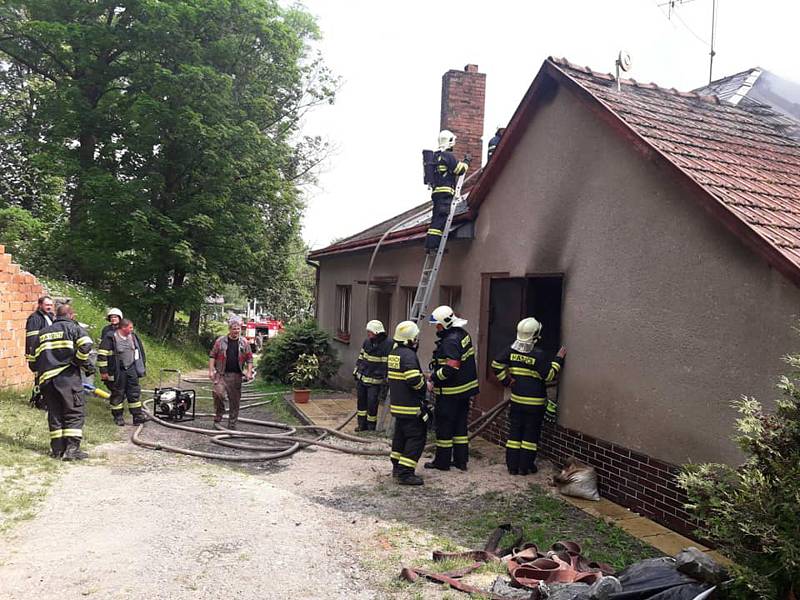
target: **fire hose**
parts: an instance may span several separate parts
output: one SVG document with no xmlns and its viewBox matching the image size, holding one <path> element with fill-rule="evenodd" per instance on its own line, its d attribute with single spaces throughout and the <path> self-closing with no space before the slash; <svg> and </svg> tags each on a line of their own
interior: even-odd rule
<svg viewBox="0 0 800 600">
<path fill-rule="evenodd" d="M 367 439 L 340 431 L 356 416 L 356 411 L 335 428 L 314 425 L 292 426 L 280 422 L 243 418 L 238 421 L 256 426 L 280 430 L 276 433 L 266 433 L 232 430 L 221 427 L 212 429 L 183 425 L 158 418 L 150 409 L 153 399 L 143 401 L 143 410 L 148 415 L 148 420 L 168 428 L 209 436 L 212 443 L 225 447 L 252 452 L 253 454 L 235 455 L 195 450 L 143 439 L 142 434 L 146 423 L 140 424 L 131 435 L 131 441 L 141 447 L 198 457 L 238 462 L 255 462 L 273 460 L 290 456 L 302 448 L 310 446 L 316 446 L 355 455 L 374 456 L 388 456 L 390 451 L 382 449 L 361 449 L 351 448 L 322 441 L 329 435 L 355 443 L 379 443 L 384 445 L 389 442 L 383 440 Z M 477 427 L 469 436 L 470 440 L 481 433 L 503 410 L 510 403 L 507 399 L 480 416 L 469 424 L 470 428 Z M 298 431 L 311 431 L 322 432 L 315 438 L 309 438 L 297 435 Z M 240 406 L 243 410 L 270 403 L 271 399 Z M 261 445 L 234 442 L 233 439 L 244 440 L 261 440 Z M 196 413 L 202 417 L 213 417 L 212 413 Z M 260 396 L 279 395 L 284 392 L 271 392 Z M 430 443 L 425 449 L 430 452 L 435 446 Z"/>
</svg>

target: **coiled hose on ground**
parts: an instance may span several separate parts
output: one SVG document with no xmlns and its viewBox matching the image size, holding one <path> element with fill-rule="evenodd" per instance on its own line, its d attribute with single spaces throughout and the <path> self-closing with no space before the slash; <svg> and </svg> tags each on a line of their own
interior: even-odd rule
<svg viewBox="0 0 800 600">
<path fill-rule="evenodd" d="M 362 444 L 374 444 L 386 446 L 389 441 L 372 438 L 366 438 L 345 433 L 341 431 L 356 415 L 355 411 L 336 428 L 313 425 L 293 426 L 281 422 L 260 420 L 241 417 L 240 422 L 275 430 L 271 432 L 261 432 L 230 430 L 218 425 L 216 429 L 190 426 L 158 418 L 150 408 L 154 400 L 143 401 L 143 408 L 150 422 L 172 429 L 209 436 L 211 442 L 221 446 L 247 452 L 246 454 L 227 454 L 195 450 L 143 439 L 142 436 L 146 423 L 138 425 L 131 435 L 131 441 L 141 447 L 198 457 L 237 462 L 258 462 L 285 458 L 306 447 L 315 446 L 351 454 L 369 456 L 389 456 L 389 450 L 372 448 L 358 449 L 322 441 L 325 437 L 332 436 L 351 442 Z M 469 436 L 470 440 L 481 433 L 505 408 L 509 401 L 503 401 L 469 424 L 469 428 L 476 428 Z M 271 403 L 272 399 L 260 400 L 269 396 L 281 396 L 283 392 L 245 393 L 242 398 L 259 401 L 241 406 L 240 411 Z M 316 438 L 310 438 L 297 435 L 300 431 L 321 432 Z M 198 417 L 214 417 L 212 413 L 196 413 Z M 258 443 L 242 443 L 234 440 L 258 440 Z M 436 445 L 430 443 L 425 449 L 430 452 Z M 198 396 L 198 398 L 210 398 L 207 396 Z"/>
</svg>

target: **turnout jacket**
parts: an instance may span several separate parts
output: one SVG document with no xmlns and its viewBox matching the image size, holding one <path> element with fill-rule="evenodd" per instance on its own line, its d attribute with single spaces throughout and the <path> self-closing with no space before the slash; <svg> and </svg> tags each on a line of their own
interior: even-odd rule
<svg viewBox="0 0 800 600">
<path fill-rule="evenodd" d="M 447 194 L 451 196 L 455 194 L 456 181 L 458 176 L 467 171 L 468 167 L 467 163 L 458 161 L 453 153 L 449 151 L 438 151 L 434 153 L 434 181 L 432 194 Z"/>
<path fill-rule="evenodd" d="M 440 397 L 456 399 L 468 399 L 476 395 L 479 391 L 479 385 L 475 357 L 475 350 L 472 344 L 471 338 L 467 331 L 459 327 L 453 327 L 437 332 L 438 337 L 431 366 L 431 379 L 433 383 L 435 393 Z"/>
<path fill-rule="evenodd" d="M 523 353 L 513 349 L 509 346 L 492 362 L 491 366 L 499 381 L 505 386 L 511 386 L 511 403 L 518 407 L 532 407 L 543 406 L 547 403 L 547 410 L 554 413 L 556 404 L 547 402 L 546 385 L 557 377 L 563 365 L 563 359 L 557 356 L 553 358 L 542 349 L 535 347 L 528 353 Z"/>
<path fill-rule="evenodd" d="M 387 378 L 387 370 L 388 356 L 392 349 L 393 345 L 393 341 L 387 337 L 387 333 L 382 333 L 371 339 L 368 336 L 363 343 L 353 373 L 356 379 L 367 385 L 380 385 L 384 384 Z"/>
<path fill-rule="evenodd" d="M 36 350 L 39 344 L 39 337 L 40 331 L 49 326 L 54 322 L 55 318 L 41 310 L 37 310 L 28 317 L 26 323 L 26 335 L 25 352 L 28 365 L 31 371 L 35 371 L 34 363 Z"/>
<path fill-rule="evenodd" d="M 59 375 L 66 372 L 71 376 L 77 376 L 77 387 L 71 391 L 83 391 L 78 369 L 87 364 L 92 347 L 92 339 L 84 329 L 74 321 L 63 317 L 58 317 L 53 324 L 39 331 L 39 343 L 34 353 L 34 367 L 39 376 L 39 383 L 42 385 L 49 381 L 53 380 Z"/>
<path fill-rule="evenodd" d="M 123 369 L 123 366 L 118 358 L 115 333 L 118 330 L 112 327 L 111 329 L 104 328 L 105 333 L 102 338 L 100 346 L 97 352 L 97 361 L 96 365 L 101 373 L 108 373 L 108 381 L 112 382 L 118 379 Z M 131 335 L 133 339 L 135 349 L 138 350 L 138 358 L 135 359 L 135 369 L 139 377 L 144 377 L 146 372 L 146 357 L 144 347 L 140 339 L 136 333 L 132 331 Z"/>
<path fill-rule="evenodd" d="M 395 344 L 388 356 L 388 375 L 390 395 L 390 411 L 393 416 L 400 419 L 416 418 L 423 415 L 426 392 L 425 380 L 421 371 L 416 350 L 406 346 Z"/>
</svg>

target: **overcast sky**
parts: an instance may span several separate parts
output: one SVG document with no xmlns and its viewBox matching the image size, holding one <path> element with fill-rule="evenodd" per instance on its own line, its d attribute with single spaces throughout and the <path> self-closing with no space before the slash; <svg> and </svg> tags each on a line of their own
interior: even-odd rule
<svg viewBox="0 0 800 600">
<path fill-rule="evenodd" d="M 628 77 L 686 91 L 707 83 L 712 0 L 678 0 L 671 20 L 667 18 L 667 0 L 491 0 L 438 1 L 304 0 L 303 4 L 317 17 L 324 39 L 318 44 L 327 64 L 343 81 L 334 105 L 320 108 L 306 119 L 304 133 L 325 136 L 335 149 L 319 173 L 319 185 L 306 189 L 307 207 L 302 235 L 312 248 L 319 248 L 338 238 L 353 234 L 427 200 L 430 194 L 422 183 L 421 149 L 433 147 L 438 133 L 442 73 L 474 62 L 487 75 L 484 147 L 498 125 L 507 123 L 545 58 L 552 55 L 604 72 L 612 72 L 618 50 L 625 49 L 632 55 L 633 67 Z M 759 66 L 800 83 L 798 28 L 800 21 L 800 3 L 795 0 L 717 0 L 714 79 Z"/>
</svg>

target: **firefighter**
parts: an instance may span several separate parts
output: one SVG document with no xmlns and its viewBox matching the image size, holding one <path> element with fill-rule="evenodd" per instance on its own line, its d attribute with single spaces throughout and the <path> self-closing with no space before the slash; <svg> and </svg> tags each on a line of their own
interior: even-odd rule
<svg viewBox="0 0 800 600">
<path fill-rule="evenodd" d="M 112 417 L 116 425 L 124 427 L 123 402 L 126 398 L 134 426 L 144 423 L 146 419 L 143 412 L 139 379 L 146 375 L 146 358 L 143 344 L 138 336 L 133 330 L 133 323 L 128 319 L 123 318 L 116 329 L 109 330 L 102 339 L 98 354 L 97 366 L 100 370 L 101 378 L 106 384 L 111 393 L 110 404 Z"/>
<path fill-rule="evenodd" d="M 37 310 L 27 317 L 26 325 L 25 352 L 29 368 L 35 373 L 35 352 L 38 346 L 39 340 L 39 334 L 41 330 L 51 325 L 55 321 L 54 310 L 54 303 L 50 296 L 45 295 L 38 298 L 37 305 Z M 31 396 L 30 401 L 31 406 L 43 409 L 45 408 L 44 400 L 39 387 L 38 376 L 35 375 L 34 385 Z"/>
<path fill-rule="evenodd" d="M 403 321 L 396 326 L 394 337 L 394 346 L 388 356 L 388 375 L 390 399 L 390 412 L 395 418 L 395 426 L 391 452 L 392 474 L 401 485 L 423 485 L 423 479 L 415 474 L 417 463 L 424 449 L 427 432 L 427 423 L 430 413 L 426 403 L 425 379 L 421 371 L 417 355 L 419 328 L 413 321 Z"/>
<path fill-rule="evenodd" d="M 353 373 L 357 383 L 357 410 L 358 424 L 355 431 L 371 431 L 376 429 L 378 407 L 382 389 L 386 384 L 388 355 L 394 343 L 388 337 L 382 322 L 378 320 L 371 320 L 366 325 L 367 337 L 363 343 Z"/>
<path fill-rule="evenodd" d="M 119 326 L 120 321 L 123 319 L 123 314 L 121 310 L 117 308 L 112 308 L 107 311 L 106 320 L 110 323 L 103 327 L 100 336 L 101 345 L 102 341 L 108 333 L 116 330 Z"/>
<path fill-rule="evenodd" d="M 491 159 L 493 155 L 505 132 L 505 127 L 498 127 L 495 134 L 490 140 L 488 145 L 487 162 Z"/>
<path fill-rule="evenodd" d="M 467 425 L 470 401 L 479 391 L 474 349 L 470 334 L 463 328 L 468 322 L 456 316 L 451 307 L 442 305 L 435 309 L 428 320 L 436 326 L 438 339 L 431 364 L 431 386 L 436 398 L 435 406 L 436 424 L 436 452 L 433 461 L 425 463 L 424 467 L 447 471 L 451 465 L 466 472 L 469 454 Z"/>
<path fill-rule="evenodd" d="M 510 423 L 508 439 L 506 443 L 506 462 L 509 473 L 513 475 L 525 475 L 538 472 L 535 463 L 543 418 L 555 419 L 556 403 L 547 400 L 546 384 L 555 380 L 562 368 L 566 350 L 563 346 L 553 359 L 543 349 L 534 347 L 541 337 L 542 325 L 534 318 L 530 317 L 518 322 L 516 341 L 504 350 L 492 363 L 492 368 L 500 382 L 511 389 Z"/>
<path fill-rule="evenodd" d="M 456 183 L 459 176 L 467 171 L 469 160 L 466 156 L 464 161 L 458 161 L 452 151 L 456 141 L 456 136 L 448 130 L 441 130 L 438 139 L 438 151 L 434 153 L 434 180 L 431 197 L 433 204 L 432 219 L 428 230 L 425 243 L 426 253 L 435 252 L 439 246 L 455 192 Z"/>
<path fill-rule="evenodd" d="M 42 394 L 47 405 L 52 456 L 66 461 L 86 459 L 88 455 L 80 449 L 84 419 L 84 408 L 83 387 L 80 370 L 84 369 L 90 375 L 94 368 L 89 361 L 92 344 L 91 336 L 75 321 L 74 309 L 65 303 L 57 309 L 55 322 L 39 331 L 39 343 L 35 351 L 34 365 L 39 379 Z"/>
</svg>

